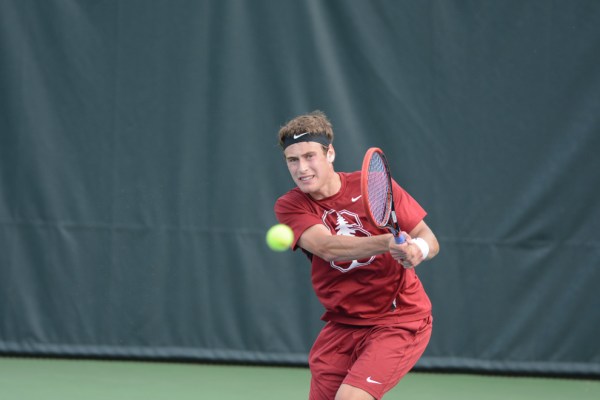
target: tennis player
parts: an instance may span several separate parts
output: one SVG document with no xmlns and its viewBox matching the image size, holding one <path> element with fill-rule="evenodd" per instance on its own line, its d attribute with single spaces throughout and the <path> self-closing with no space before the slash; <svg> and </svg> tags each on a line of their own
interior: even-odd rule
<svg viewBox="0 0 600 400">
<path fill-rule="evenodd" d="M 332 126 L 324 113 L 316 111 L 293 119 L 280 129 L 278 136 L 290 174 L 297 187 L 277 199 L 274 210 L 278 220 L 292 228 L 295 238 L 292 249 L 301 249 L 311 261 L 313 289 L 326 310 L 322 318 L 326 323 L 310 351 L 309 364 L 312 375 L 309 400 L 381 399 L 412 368 L 423 353 L 430 339 L 432 327 L 431 303 L 414 270 L 422 261 L 433 258 L 439 251 L 438 241 L 424 220 L 426 213 L 420 205 L 394 181 L 393 186 L 398 221 L 407 240 L 402 244 L 396 244 L 392 235 L 374 226 L 368 221 L 361 198 L 360 172 L 336 172 L 334 168 L 335 151 L 332 144 L 334 137 Z"/>
</svg>

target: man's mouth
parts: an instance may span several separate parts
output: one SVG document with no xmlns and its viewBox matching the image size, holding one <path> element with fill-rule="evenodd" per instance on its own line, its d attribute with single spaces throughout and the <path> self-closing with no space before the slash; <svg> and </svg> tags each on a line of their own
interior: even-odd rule
<svg viewBox="0 0 600 400">
<path fill-rule="evenodd" d="M 314 175 L 309 175 L 311 176 L 304 176 L 297 178 L 300 180 L 298 181 L 305 182 L 310 180 L 315 177 L 314 176 Z"/>
</svg>

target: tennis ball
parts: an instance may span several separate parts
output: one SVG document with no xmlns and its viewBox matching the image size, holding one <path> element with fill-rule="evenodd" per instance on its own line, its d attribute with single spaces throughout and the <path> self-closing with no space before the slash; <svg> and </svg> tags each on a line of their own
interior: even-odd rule
<svg viewBox="0 0 600 400">
<path fill-rule="evenodd" d="M 276 224 L 270 228 L 267 232 L 266 237 L 266 242 L 271 250 L 281 252 L 287 250 L 292 244 L 294 239 L 294 235 L 292 229 L 288 226 L 284 224 Z"/>
</svg>

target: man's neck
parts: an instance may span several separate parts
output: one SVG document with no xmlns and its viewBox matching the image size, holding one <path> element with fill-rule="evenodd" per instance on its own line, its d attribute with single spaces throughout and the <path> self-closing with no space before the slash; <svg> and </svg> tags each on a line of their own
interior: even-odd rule
<svg viewBox="0 0 600 400">
<path fill-rule="evenodd" d="M 312 198 L 316 200 L 321 200 L 333 196 L 338 193 L 341 189 L 342 184 L 340 175 L 337 172 L 333 171 L 332 176 L 327 183 L 322 189 L 321 191 L 314 193 L 309 194 Z"/>
</svg>

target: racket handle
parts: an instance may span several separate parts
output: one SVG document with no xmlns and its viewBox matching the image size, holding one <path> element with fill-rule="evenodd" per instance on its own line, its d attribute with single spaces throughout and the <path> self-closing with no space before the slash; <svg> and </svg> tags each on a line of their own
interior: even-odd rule
<svg viewBox="0 0 600 400">
<path fill-rule="evenodd" d="M 406 240 L 403 234 L 398 235 L 400 236 L 396 236 L 394 237 L 396 244 L 401 244 L 405 242 Z"/>
</svg>

